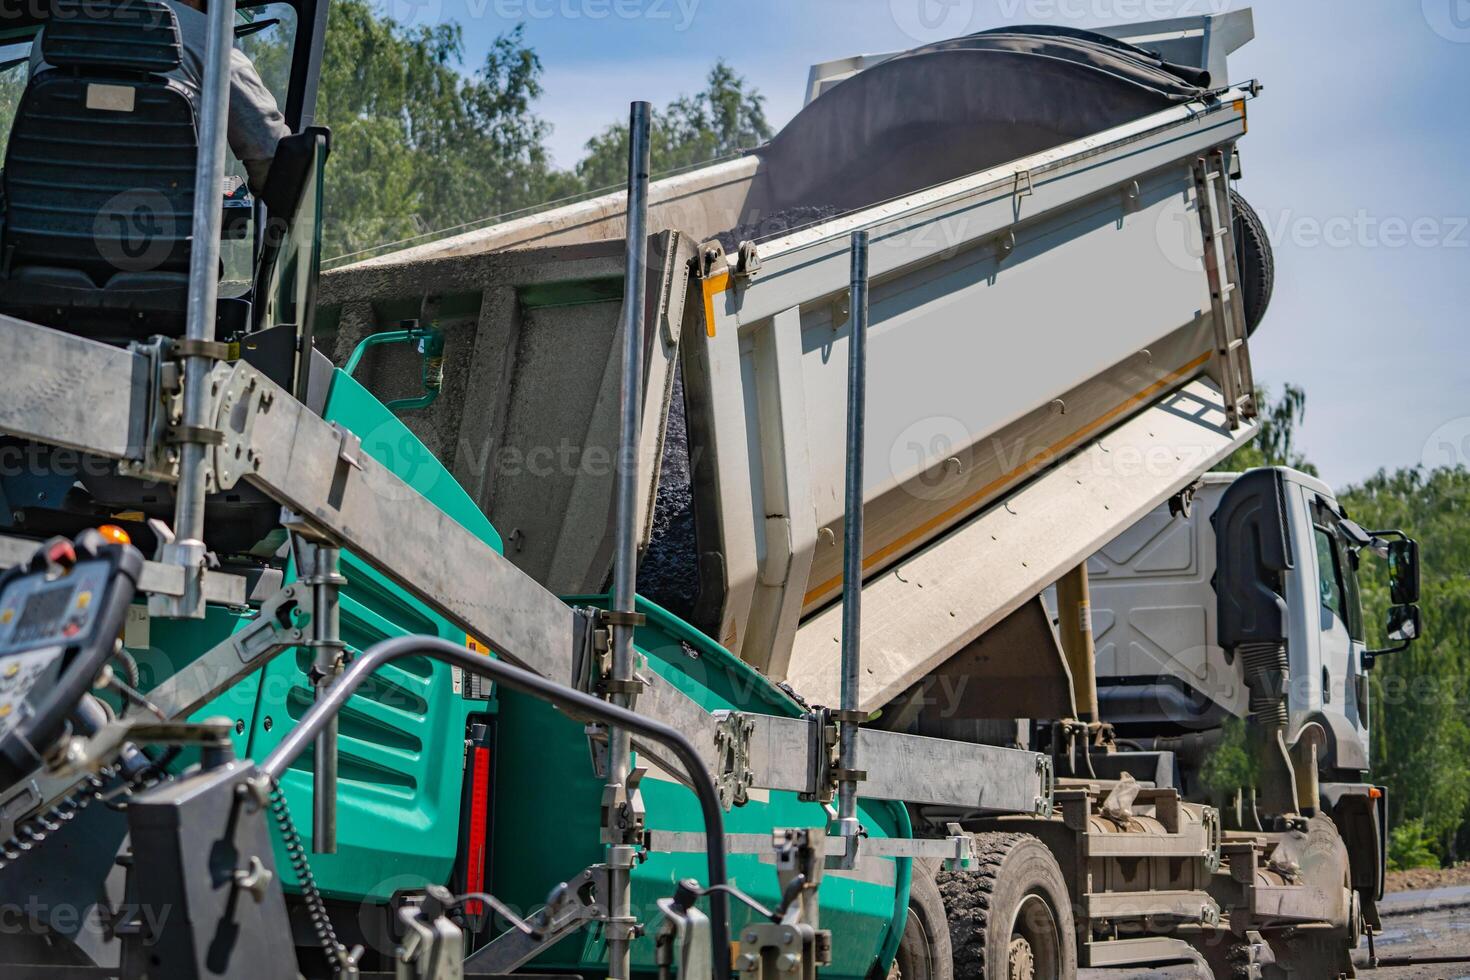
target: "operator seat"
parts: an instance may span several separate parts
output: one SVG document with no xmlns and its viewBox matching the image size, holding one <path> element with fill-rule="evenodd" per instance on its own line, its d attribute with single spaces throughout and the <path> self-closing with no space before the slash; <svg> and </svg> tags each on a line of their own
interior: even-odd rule
<svg viewBox="0 0 1470 980">
<path fill-rule="evenodd" d="M 0 312 L 112 343 L 184 332 L 198 138 L 195 106 L 185 85 L 164 75 L 179 66 L 182 50 L 174 11 L 157 0 L 56 0 L 41 40 L 46 67 L 30 78 L 18 108 L 3 166 L 3 224 L 0 228 Z"/>
</svg>

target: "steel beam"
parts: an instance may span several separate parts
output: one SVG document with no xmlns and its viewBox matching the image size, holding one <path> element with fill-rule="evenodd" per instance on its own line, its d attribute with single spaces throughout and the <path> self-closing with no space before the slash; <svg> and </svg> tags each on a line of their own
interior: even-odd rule
<svg viewBox="0 0 1470 980">
<path fill-rule="evenodd" d="M 204 590 L 207 602 L 216 604 L 242 606 L 247 602 L 246 578 L 228 573 L 206 571 L 204 577 Z M 178 567 L 146 560 L 138 591 L 178 597 L 183 595 L 184 583 L 183 570 Z M 11 536 L 0 536 L 0 570 L 28 561 L 40 546 L 40 542 Z"/>
<path fill-rule="evenodd" d="M 24 370 L 0 371 L 0 433 L 113 459 L 141 460 L 144 448 L 150 383 L 148 358 L 129 350 L 92 341 L 7 316 L 0 316 L 0 333 L 4 339 L 5 362 L 11 365 L 24 365 Z"/>
</svg>

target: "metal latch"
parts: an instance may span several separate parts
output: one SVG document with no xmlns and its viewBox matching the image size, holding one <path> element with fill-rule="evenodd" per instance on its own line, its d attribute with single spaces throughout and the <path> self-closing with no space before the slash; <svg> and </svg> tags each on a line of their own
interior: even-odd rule
<svg viewBox="0 0 1470 980">
<path fill-rule="evenodd" d="M 761 261 L 755 243 L 751 241 L 745 241 L 740 243 L 738 250 L 736 264 L 732 274 L 738 279 L 748 280 L 755 277 L 761 268 Z"/>
</svg>

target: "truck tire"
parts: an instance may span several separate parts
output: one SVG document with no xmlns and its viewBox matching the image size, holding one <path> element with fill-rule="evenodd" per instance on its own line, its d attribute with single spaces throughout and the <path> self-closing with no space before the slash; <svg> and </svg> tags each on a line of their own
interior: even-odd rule
<svg viewBox="0 0 1470 980">
<path fill-rule="evenodd" d="M 1263 318 L 1270 303 L 1274 289 L 1274 254 L 1263 222 L 1257 213 L 1239 193 L 1231 190 L 1231 199 L 1234 221 L 1233 227 L 1247 329 L 1247 335 L 1253 334 Z"/>
<path fill-rule="evenodd" d="M 1029 835 L 1012 833 L 988 833 L 975 835 L 975 870 L 938 873 L 937 881 L 947 911 L 955 977 L 967 980 L 1073 980 L 1077 967 L 1076 940 L 1067 888 L 1055 858 L 1041 841 Z"/>
<path fill-rule="evenodd" d="M 948 921 L 944 901 L 935 878 L 936 869 L 926 862 L 914 861 L 906 924 L 893 965 L 888 974 L 888 980 L 956 980 Z"/>
</svg>

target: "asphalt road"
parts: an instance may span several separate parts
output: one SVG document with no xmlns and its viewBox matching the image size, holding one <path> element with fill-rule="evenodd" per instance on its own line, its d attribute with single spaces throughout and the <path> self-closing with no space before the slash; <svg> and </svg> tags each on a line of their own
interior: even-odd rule
<svg viewBox="0 0 1470 980">
<path fill-rule="evenodd" d="M 1429 890 L 1388 894 L 1380 905 L 1384 929 L 1375 939 L 1375 951 L 1380 960 L 1391 964 L 1394 958 L 1464 958 L 1465 962 L 1371 966 L 1366 940 L 1354 957 L 1359 977 L 1365 980 L 1470 980 L 1470 885 Z M 1180 965 L 1148 971 L 1079 970 L 1079 980 L 1161 980 L 1211 980 L 1209 971 L 1201 965 Z"/>
<path fill-rule="evenodd" d="M 1427 891 L 1394 893 L 1387 896 L 1380 906 L 1384 930 L 1375 940 L 1376 954 L 1382 962 L 1397 958 L 1463 957 L 1466 961 L 1457 963 L 1417 963 L 1413 965 L 1370 967 L 1366 942 L 1355 956 L 1360 977 L 1374 980 L 1470 980 L 1470 887 L 1462 886 Z"/>
</svg>

